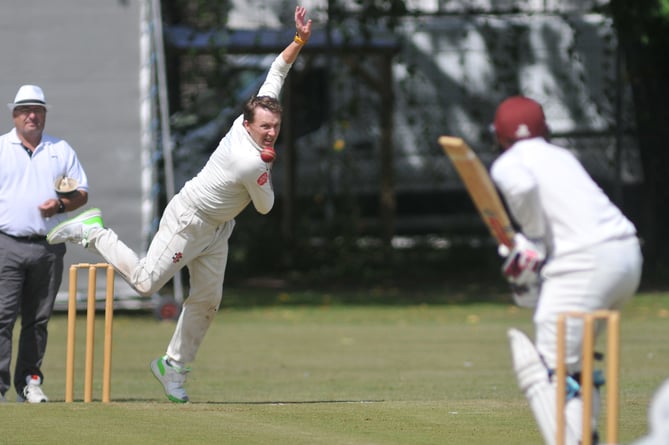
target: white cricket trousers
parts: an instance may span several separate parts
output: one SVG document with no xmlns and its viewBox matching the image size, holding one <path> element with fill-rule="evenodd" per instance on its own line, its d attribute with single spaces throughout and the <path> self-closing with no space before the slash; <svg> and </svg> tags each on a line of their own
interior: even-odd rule
<svg viewBox="0 0 669 445">
<path fill-rule="evenodd" d="M 554 259 L 547 264 L 542 271 L 543 281 L 539 300 L 534 316 L 537 349 L 550 369 L 556 369 L 557 333 L 557 319 L 559 314 L 570 311 L 590 312 L 602 309 L 619 309 L 635 294 L 640 281 L 642 266 L 642 257 L 638 240 L 635 236 L 600 244 L 583 251 Z M 581 352 L 583 332 L 583 324 L 575 320 L 569 320 L 567 327 L 566 357 L 568 374 L 572 374 L 581 370 Z M 595 331 L 600 332 L 603 323 L 599 323 Z"/>
<path fill-rule="evenodd" d="M 195 209 L 185 203 L 183 198 L 179 193 L 170 202 L 163 213 L 158 230 L 151 243 L 144 258 L 139 258 L 137 254 L 119 239 L 116 233 L 110 229 L 95 230 L 91 235 L 89 248 L 98 251 L 101 256 L 119 272 L 122 276 L 140 295 L 149 296 L 158 291 L 184 266 L 188 268 L 190 279 L 189 295 L 185 300 L 175 331 L 167 349 L 168 358 L 186 363 L 194 360 L 200 345 L 220 305 L 228 253 L 228 241 L 235 225 L 234 219 L 219 225 L 205 221 Z"/>
</svg>

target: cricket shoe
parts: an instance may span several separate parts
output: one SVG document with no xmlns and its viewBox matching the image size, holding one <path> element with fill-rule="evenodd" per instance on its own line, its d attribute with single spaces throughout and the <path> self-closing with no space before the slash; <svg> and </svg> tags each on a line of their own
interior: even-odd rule
<svg viewBox="0 0 669 445">
<path fill-rule="evenodd" d="M 185 403 L 190 400 L 183 386 L 186 380 L 186 374 L 191 370 L 188 368 L 178 368 L 170 364 L 167 360 L 166 355 L 151 362 L 150 367 L 153 374 L 156 378 L 163 386 L 165 393 L 169 400 L 175 403 Z"/>
<path fill-rule="evenodd" d="M 47 235 L 47 242 L 50 244 L 57 244 L 67 242 L 81 245 L 88 248 L 89 242 L 89 235 L 91 230 L 104 228 L 101 210 L 97 208 L 93 208 L 83 212 L 77 216 L 62 222 L 52 229 Z"/>
<path fill-rule="evenodd" d="M 41 387 L 41 378 L 37 375 L 26 376 L 27 385 L 23 388 L 22 395 L 17 395 L 17 402 L 39 403 L 43 403 L 48 402 L 48 399 Z"/>
</svg>

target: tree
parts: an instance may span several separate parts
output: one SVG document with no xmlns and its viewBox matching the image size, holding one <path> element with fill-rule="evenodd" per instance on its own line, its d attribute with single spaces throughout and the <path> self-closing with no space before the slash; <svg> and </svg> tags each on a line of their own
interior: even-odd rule
<svg viewBox="0 0 669 445">
<path fill-rule="evenodd" d="M 659 274 L 669 266 L 669 232 L 665 229 L 669 227 L 669 190 L 666 184 L 666 178 L 669 173 L 669 50 L 669 0 L 611 0 L 610 10 L 618 35 L 619 44 L 626 63 L 626 74 L 632 89 L 641 159 L 644 175 L 641 219 L 638 223 L 641 236 L 644 241 L 644 251 L 646 270 L 652 275 Z"/>
</svg>

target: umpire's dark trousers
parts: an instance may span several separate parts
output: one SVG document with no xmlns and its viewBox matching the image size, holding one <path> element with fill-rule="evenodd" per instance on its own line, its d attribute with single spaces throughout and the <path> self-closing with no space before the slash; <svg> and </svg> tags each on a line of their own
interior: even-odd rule
<svg viewBox="0 0 669 445">
<path fill-rule="evenodd" d="M 21 394 L 26 383 L 26 377 L 30 375 L 38 375 L 44 380 L 41 368 L 47 344 L 47 325 L 53 310 L 54 302 L 62 280 L 63 268 L 63 260 L 66 250 L 65 244 L 49 245 L 43 237 L 14 237 L 0 232 L 0 394 L 4 395 L 10 387 L 11 378 L 12 338 L 15 323 L 20 315 L 21 325 L 14 375 L 14 384 L 17 394 Z"/>
</svg>

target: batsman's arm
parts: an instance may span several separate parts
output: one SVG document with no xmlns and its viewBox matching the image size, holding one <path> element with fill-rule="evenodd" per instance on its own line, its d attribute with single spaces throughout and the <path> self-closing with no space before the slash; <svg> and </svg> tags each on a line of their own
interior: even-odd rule
<svg viewBox="0 0 669 445">
<path fill-rule="evenodd" d="M 536 179 L 530 171 L 512 158 L 508 157 L 498 159 L 492 166 L 490 174 L 493 182 L 500 192 L 514 220 L 524 235 L 531 240 L 541 240 L 545 237 L 547 230 L 547 223 L 542 207 Z"/>
</svg>

